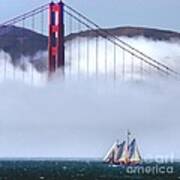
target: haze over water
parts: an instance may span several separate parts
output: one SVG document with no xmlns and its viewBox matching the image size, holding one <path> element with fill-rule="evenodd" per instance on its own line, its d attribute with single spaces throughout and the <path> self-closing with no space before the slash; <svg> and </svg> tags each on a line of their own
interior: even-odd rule
<svg viewBox="0 0 180 180">
<path fill-rule="evenodd" d="M 88 78 L 84 75 L 83 62 L 82 57 L 81 75 L 77 77 L 76 75 L 66 76 L 64 80 L 60 78 L 58 73 L 51 82 L 46 83 L 40 78 L 39 74 L 34 69 L 34 79 L 39 86 L 31 86 L 24 84 L 21 80 L 15 81 L 3 81 L 0 86 L 1 106 L 0 105 L 1 132 L 0 141 L 2 145 L 0 155 L 2 157 L 87 157 L 100 158 L 104 156 L 108 149 L 118 137 L 121 141 L 125 138 L 127 129 L 132 130 L 132 136 L 136 137 L 144 158 L 155 158 L 160 156 L 177 158 L 180 157 L 178 144 L 175 140 L 179 135 L 179 124 L 178 120 L 179 116 L 179 83 L 174 80 L 160 78 L 156 76 L 142 80 L 138 79 L 133 81 L 129 80 L 124 81 L 118 80 L 113 82 L 112 78 L 104 79 L 103 74 L 97 79 L 92 76 Z M 180 47 L 179 42 L 156 42 L 141 38 L 131 39 L 127 39 L 131 44 L 145 52 L 159 59 L 174 68 L 179 69 L 179 53 Z M 103 69 L 102 59 L 104 50 L 100 50 L 100 67 Z M 77 59 L 75 55 L 74 62 L 75 67 Z M 24 73 L 28 77 L 28 73 Z M 127 69 L 129 65 L 127 62 Z"/>
</svg>

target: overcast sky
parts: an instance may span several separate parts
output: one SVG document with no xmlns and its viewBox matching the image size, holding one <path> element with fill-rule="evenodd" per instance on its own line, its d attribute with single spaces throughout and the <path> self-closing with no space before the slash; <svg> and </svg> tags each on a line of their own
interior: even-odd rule
<svg viewBox="0 0 180 180">
<path fill-rule="evenodd" d="M 179 19 L 180 15 L 179 13 L 180 5 L 180 0 L 112 0 L 108 1 L 102 0 L 66 0 L 66 2 L 78 10 L 83 13 L 103 27 L 124 26 L 124 25 L 141 26 L 156 27 L 165 29 L 169 29 L 173 30 L 180 31 L 180 23 Z M 3 21 L 27 11 L 49 2 L 49 0 L 1 0 L 0 8 L 1 10 L 0 22 L 4 22 Z"/>
</svg>

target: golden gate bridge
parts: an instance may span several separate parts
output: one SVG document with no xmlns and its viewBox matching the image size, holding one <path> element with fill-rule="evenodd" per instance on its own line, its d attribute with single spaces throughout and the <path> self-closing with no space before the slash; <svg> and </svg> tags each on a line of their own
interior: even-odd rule
<svg viewBox="0 0 180 180">
<path fill-rule="evenodd" d="M 45 36 L 48 37 L 47 46 L 47 56 L 43 59 L 46 66 L 45 74 L 50 78 L 55 72 L 60 70 L 64 77 L 68 75 L 78 75 L 95 76 L 97 79 L 99 76 L 112 77 L 114 80 L 119 79 L 124 79 L 128 78 L 133 79 L 146 77 L 150 77 L 157 74 L 163 77 L 170 77 L 178 79 L 180 74 L 176 70 L 161 62 L 157 59 L 153 58 L 132 46 L 107 30 L 102 28 L 83 14 L 65 3 L 61 1 L 57 3 L 52 2 L 39 7 L 0 24 L 1 27 L 20 27 Z M 25 58 L 27 54 L 22 50 L 28 42 L 24 34 L 24 38 L 21 42 L 22 54 L 22 62 L 25 63 Z M 5 60 L 3 65 L 3 73 L 6 78 L 7 74 L 7 62 Z M 13 76 L 16 76 L 17 67 L 14 64 L 13 69 Z M 23 77 L 26 70 L 22 70 Z M 32 69 L 31 74 L 33 80 L 33 71 Z M 6 53 L 7 49 L 1 49 Z M 5 55 L 3 59 L 6 59 Z"/>
</svg>

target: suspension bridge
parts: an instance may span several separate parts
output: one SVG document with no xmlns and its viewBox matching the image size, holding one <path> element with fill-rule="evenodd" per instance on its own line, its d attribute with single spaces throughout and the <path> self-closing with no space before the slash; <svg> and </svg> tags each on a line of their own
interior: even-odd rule
<svg viewBox="0 0 180 180">
<path fill-rule="evenodd" d="M 120 79 L 142 79 L 145 77 L 150 77 L 156 74 L 166 78 L 170 77 L 178 79 L 180 74 L 176 70 L 161 62 L 157 59 L 146 54 L 139 49 L 124 41 L 119 37 L 107 30 L 102 28 L 83 14 L 79 12 L 65 3 L 61 1 L 58 3 L 51 2 L 9 20 L 0 25 L 1 28 L 11 28 L 16 27 L 24 29 L 47 38 L 44 42 L 44 53 L 34 53 L 30 57 L 24 48 L 31 46 L 26 38 L 26 34 L 21 33 L 22 39 L 20 40 L 21 44 L 21 74 L 24 79 L 27 72 L 25 66 L 27 62 L 27 56 L 32 64 L 34 57 L 38 55 L 44 67 L 41 69 L 41 73 L 50 77 L 59 70 L 63 77 L 69 76 L 80 76 L 78 75 L 89 77 L 93 76 L 97 78 L 100 77 L 110 77 L 115 80 Z M 20 73 L 13 57 L 10 57 L 11 68 L 14 69 L 10 72 L 8 70 L 8 65 L 7 61 L 8 57 L 8 46 L 1 49 L 4 53 L 3 62 L 1 62 L 1 76 L 6 77 L 11 73 L 14 80 Z M 29 70 L 29 75 L 33 81 L 35 68 L 31 64 L 31 70 Z"/>
</svg>

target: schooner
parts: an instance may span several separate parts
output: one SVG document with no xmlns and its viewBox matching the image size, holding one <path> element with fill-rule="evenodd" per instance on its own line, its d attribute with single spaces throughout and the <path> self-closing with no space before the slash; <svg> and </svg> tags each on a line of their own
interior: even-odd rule
<svg viewBox="0 0 180 180">
<path fill-rule="evenodd" d="M 130 136 L 131 134 L 128 130 L 127 137 L 127 141 L 128 142 L 124 141 L 121 143 L 118 142 L 120 141 L 116 141 L 112 146 L 104 158 L 103 161 L 106 163 L 118 165 L 126 165 L 139 164 L 142 160 L 139 149 L 137 145 L 136 139 L 133 139 L 130 143 Z"/>
</svg>

